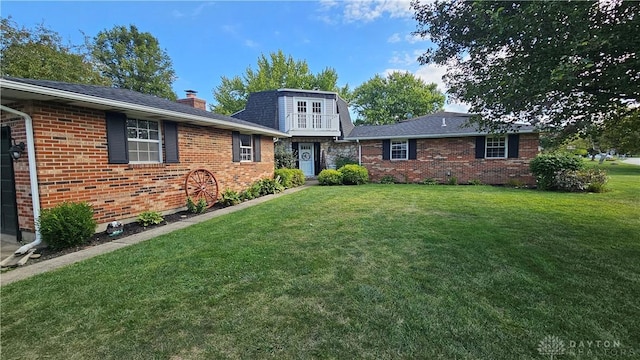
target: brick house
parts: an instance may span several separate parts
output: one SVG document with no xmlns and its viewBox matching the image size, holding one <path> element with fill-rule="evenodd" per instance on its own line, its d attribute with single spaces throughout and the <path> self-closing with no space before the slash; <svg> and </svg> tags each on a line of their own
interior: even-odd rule
<svg viewBox="0 0 640 360">
<path fill-rule="evenodd" d="M 231 116 L 284 132 L 292 137 L 280 139 L 281 144 L 287 149 L 295 152 L 298 157 L 298 166 L 308 178 L 318 174 L 323 168 L 334 168 L 337 156 L 355 157 L 356 151 L 356 146 L 354 142 L 344 140 L 344 138 L 354 127 L 351 120 L 347 103 L 334 92 L 315 90 L 285 89 L 274 90 L 251 93 L 248 98 L 246 108 Z"/>
<path fill-rule="evenodd" d="M 529 169 L 529 161 L 537 155 L 539 144 L 538 132 L 531 126 L 522 125 L 507 134 L 490 134 L 465 126 L 471 114 L 439 112 L 434 114 L 418 117 L 390 125 L 364 126 L 357 126 L 344 139 L 358 142 L 358 156 L 360 163 L 368 169 L 372 181 L 380 181 L 385 175 L 393 176 L 396 180 L 405 182 L 421 182 L 427 179 L 434 179 L 441 183 L 447 183 L 454 180 L 461 184 L 476 180 L 486 184 L 503 184 L 514 182 L 535 185 L 535 180 Z"/>
<path fill-rule="evenodd" d="M 86 201 L 93 206 L 100 230 L 112 221 L 132 222 L 139 213 L 149 210 L 171 213 L 183 209 L 186 203 L 187 177 L 194 169 L 206 169 L 215 175 L 219 192 L 227 189 L 242 190 L 258 179 L 273 176 L 274 164 L 274 139 L 289 136 L 271 128 L 206 111 L 204 101 L 195 97 L 195 92 L 188 92 L 187 97 L 176 102 L 123 89 L 49 81 L 5 77 L 0 80 L 2 112 L 2 233 L 33 238 L 37 230 L 33 220 L 42 208 L 47 209 L 65 201 Z M 21 142 L 26 144 L 20 158 L 12 161 L 8 150 L 18 149 Z"/>
</svg>

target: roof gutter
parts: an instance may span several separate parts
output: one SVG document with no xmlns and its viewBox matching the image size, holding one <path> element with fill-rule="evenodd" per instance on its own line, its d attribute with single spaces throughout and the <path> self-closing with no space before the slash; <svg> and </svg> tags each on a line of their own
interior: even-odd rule
<svg viewBox="0 0 640 360">
<path fill-rule="evenodd" d="M 263 128 L 229 122 L 224 120 L 219 120 L 201 116 L 187 114 L 168 110 L 164 110 L 153 107 L 141 105 L 98 97 L 81 94 L 24 83 L 14 82 L 10 80 L 2 79 L 1 83 L 3 87 L 9 88 L 13 90 L 28 92 L 57 97 L 94 104 L 144 112 L 167 117 L 172 117 L 187 120 L 194 120 L 204 122 L 213 125 L 250 131 L 276 137 L 291 137 L 288 134 Z"/>
<path fill-rule="evenodd" d="M 38 185 L 35 150 L 32 118 L 27 114 L 0 104 L 0 108 L 4 111 L 20 116 L 25 120 L 26 140 L 28 159 L 29 172 L 31 192 L 32 202 L 32 207 L 35 229 L 35 240 L 32 242 L 21 247 L 14 252 L 17 254 L 24 254 L 41 243 L 41 237 L 40 228 L 38 220 L 40 216 L 40 199 Z"/>
<path fill-rule="evenodd" d="M 352 137 L 345 137 L 344 140 L 354 141 L 363 140 L 373 140 L 396 139 L 417 139 L 440 138 L 467 137 L 476 136 L 498 135 L 500 134 L 484 133 L 459 133 L 457 134 L 439 134 L 417 135 L 396 135 L 390 136 L 378 135 L 374 136 Z M 522 130 L 524 131 L 510 132 L 505 133 L 507 134 L 521 134 L 538 133 L 534 130 Z"/>
</svg>

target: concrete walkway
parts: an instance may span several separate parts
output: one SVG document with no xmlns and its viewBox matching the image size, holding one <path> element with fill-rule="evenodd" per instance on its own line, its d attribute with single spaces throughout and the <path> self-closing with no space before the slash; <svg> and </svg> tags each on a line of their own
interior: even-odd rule
<svg viewBox="0 0 640 360">
<path fill-rule="evenodd" d="M 258 204 L 263 203 L 278 197 L 300 191 L 317 184 L 317 180 L 307 180 L 306 184 L 300 187 L 285 190 L 284 192 L 277 194 L 264 196 L 259 198 L 244 202 L 235 206 L 228 207 L 172 223 L 136 234 L 118 239 L 113 241 L 47 260 L 6 271 L 0 274 L 0 286 L 24 279 L 39 274 L 52 270 L 119 249 L 151 239 L 213 218 L 239 211 Z M 20 245 L 15 245 L 16 250 Z M 2 247 L 6 246 L 3 242 Z"/>
</svg>

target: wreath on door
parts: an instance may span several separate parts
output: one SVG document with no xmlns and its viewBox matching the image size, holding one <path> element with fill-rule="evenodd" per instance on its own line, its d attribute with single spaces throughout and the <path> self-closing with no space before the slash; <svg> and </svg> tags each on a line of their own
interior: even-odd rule
<svg viewBox="0 0 640 360">
<path fill-rule="evenodd" d="M 303 152 L 301 158 L 302 156 L 302 160 L 306 161 L 310 160 L 311 156 L 309 152 Z"/>
</svg>

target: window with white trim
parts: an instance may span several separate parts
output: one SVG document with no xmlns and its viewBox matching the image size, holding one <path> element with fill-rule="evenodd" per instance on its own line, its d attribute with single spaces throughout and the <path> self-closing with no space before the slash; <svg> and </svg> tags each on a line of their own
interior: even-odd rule
<svg viewBox="0 0 640 360">
<path fill-rule="evenodd" d="M 158 121 L 134 119 L 127 119 L 127 132 L 129 163 L 162 163 L 160 126 Z"/>
<path fill-rule="evenodd" d="M 391 151 L 390 158 L 392 160 L 408 160 L 408 140 L 392 140 L 390 144 L 390 153 Z"/>
<path fill-rule="evenodd" d="M 253 161 L 253 143 L 251 135 L 244 134 L 240 134 L 240 161 L 245 162 L 249 162 Z"/>
<path fill-rule="evenodd" d="M 485 146 L 485 158 L 507 158 L 507 142 L 505 136 L 492 136 L 494 137 L 487 136 Z"/>
</svg>

